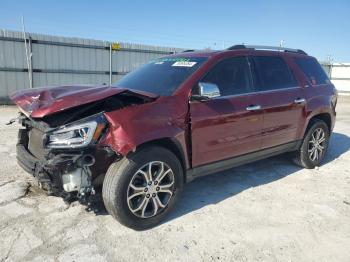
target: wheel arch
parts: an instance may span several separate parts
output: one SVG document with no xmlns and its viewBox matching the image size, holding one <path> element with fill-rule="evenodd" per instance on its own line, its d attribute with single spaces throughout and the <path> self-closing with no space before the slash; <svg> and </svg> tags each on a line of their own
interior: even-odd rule
<svg viewBox="0 0 350 262">
<path fill-rule="evenodd" d="M 332 118 L 330 113 L 326 112 L 322 113 L 320 113 L 313 116 L 309 119 L 307 127 L 305 131 L 306 132 L 308 131 L 312 124 L 314 120 L 321 120 L 325 122 L 328 128 L 329 132 L 333 131 L 332 130 Z"/>
<path fill-rule="evenodd" d="M 186 171 L 188 167 L 186 155 L 180 142 L 173 138 L 172 138 L 166 137 L 168 138 L 164 138 L 148 141 L 146 142 L 137 146 L 136 148 L 136 152 L 141 149 L 145 147 L 154 146 L 160 146 L 167 149 L 173 153 L 179 160 L 181 164 L 183 171 L 184 181 L 186 181 Z"/>
</svg>

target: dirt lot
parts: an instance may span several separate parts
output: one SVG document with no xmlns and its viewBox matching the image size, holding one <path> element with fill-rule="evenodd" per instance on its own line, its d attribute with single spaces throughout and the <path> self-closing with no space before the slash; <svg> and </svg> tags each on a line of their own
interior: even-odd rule
<svg viewBox="0 0 350 262">
<path fill-rule="evenodd" d="M 338 107 L 338 117 L 326 161 L 321 167 L 314 170 L 306 170 L 296 167 L 284 156 L 273 158 L 200 179 L 186 185 L 182 200 L 167 221 L 154 229 L 142 232 L 136 232 L 120 225 L 101 209 L 98 213 L 86 211 L 84 206 L 74 203 L 68 206 L 60 198 L 48 197 L 34 187 L 28 187 L 32 181 L 30 177 L 16 165 L 15 150 L 17 125 L 5 126 L 4 123 L 16 115 L 16 107 L 0 107 L 0 261 L 208 261 L 350 261 L 350 124 L 350 97 L 341 97 Z"/>
</svg>

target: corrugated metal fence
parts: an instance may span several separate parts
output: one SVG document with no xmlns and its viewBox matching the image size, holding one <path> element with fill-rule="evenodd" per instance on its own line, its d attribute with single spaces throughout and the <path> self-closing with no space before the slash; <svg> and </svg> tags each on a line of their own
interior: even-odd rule
<svg viewBox="0 0 350 262">
<path fill-rule="evenodd" d="M 18 90 L 33 87 L 56 85 L 75 84 L 100 84 L 114 82 L 130 71 L 149 61 L 158 57 L 182 51 L 183 49 L 123 43 L 112 43 L 104 41 L 85 39 L 52 36 L 28 33 L 25 36 L 20 32 L 0 30 L 0 100 L 4 101 L 8 101 L 8 95 Z M 28 56 L 25 54 L 27 49 Z M 27 45 L 25 49 L 25 41 Z"/>
<path fill-rule="evenodd" d="M 18 90 L 33 87 L 72 84 L 99 84 L 115 82 L 127 73 L 147 62 L 158 57 L 182 51 L 184 49 L 123 43 L 113 43 L 104 41 L 76 38 L 62 37 L 28 33 L 24 36 L 22 32 L 10 31 L 0 29 L 0 102 L 8 102 L 8 95 Z M 323 66 L 333 82 L 340 91 L 350 91 L 350 64 L 332 64 L 323 63 Z"/>
</svg>

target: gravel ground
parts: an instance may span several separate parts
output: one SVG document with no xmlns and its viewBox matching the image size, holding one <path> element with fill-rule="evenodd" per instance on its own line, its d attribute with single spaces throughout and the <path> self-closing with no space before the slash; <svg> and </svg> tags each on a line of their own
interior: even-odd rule
<svg viewBox="0 0 350 262">
<path fill-rule="evenodd" d="M 60 198 L 48 197 L 33 185 L 33 180 L 15 162 L 15 147 L 18 125 L 7 126 L 3 124 L 16 115 L 16 107 L 0 107 L 0 261 L 208 261 L 350 261 L 350 135 L 350 97 L 341 97 L 338 106 L 338 116 L 329 151 L 324 164 L 319 168 L 312 170 L 305 170 L 297 167 L 285 156 L 275 157 L 196 180 L 186 186 L 182 200 L 166 222 L 156 228 L 142 232 L 136 232 L 120 225 L 102 209 L 97 213 L 86 210 L 85 206 L 75 202 L 70 205 L 65 204 Z"/>
</svg>

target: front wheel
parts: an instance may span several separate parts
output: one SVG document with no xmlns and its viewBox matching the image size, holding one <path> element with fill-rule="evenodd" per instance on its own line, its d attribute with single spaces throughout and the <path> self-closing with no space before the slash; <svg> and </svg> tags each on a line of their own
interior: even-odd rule
<svg viewBox="0 0 350 262">
<path fill-rule="evenodd" d="M 154 226 L 160 223 L 169 212 L 177 200 L 182 189 L 183 183 L 183 170 L 180 162 L 174 154 L 165 148 L 159 147 L 147 147 L 128 156 L 119 161 L 112 164 L 107 171 L 103 185 L 103 199 L 107 211 L 121 223 L 126 226 L 138 230 L 143 230 Z"/>
<path fill-rule="evenodd" d="M 328 148 L 330 132 L 325 122 L 317 119 L 318 120 L 312 120 L 310 127 L 307 131 L 304 137 L 302 144 L 300 148 L 296 153 L 294 160 L 295 163 L 301 166 L 306 168 L 311 169 L 317 166 L 321 163 L 325 156 L 326 152 Z"/>
</svg>

